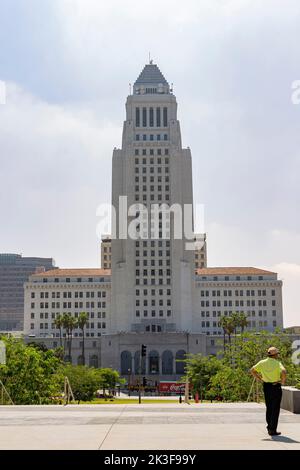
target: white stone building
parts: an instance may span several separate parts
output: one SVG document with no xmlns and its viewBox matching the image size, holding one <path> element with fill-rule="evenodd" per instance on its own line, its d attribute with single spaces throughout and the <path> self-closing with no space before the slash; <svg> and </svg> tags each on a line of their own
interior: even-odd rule
<svg viewBox="0 0 300 470">
<path fill-rule="evenodd" d="M 59 334 L 54 324 L 56 314 L 71 313 L 75 318 L 83 310 L 89 314 L 87 336 L 91 346 L 91 362 L 106 367 L 116 367 L 124 375 L 137 373 L 141 344 L 147 345 L 147 358 L 143 359 L 141 373 L 157 380 L 161 378 L 178 379 L 182 374 L 182 363 L 177 361 L 187 354 L 199 352 L 206 354 L 213 351 L 221 331 L 218 318 L 239 311 L 248 314 L 251 329 L 272 331 L 276 327 L 282 327 L 282 282 L 277 279 L 277 274 L 255 268 L 206 268 L 206 238 L 201 246 L 201 237 L 193 233 L 193 217 L 191 217 L 191 234 L 177 238 L 175 213 L 165 218 L 161 214 L 155 223 L 152 218 L 154 204 L 162 204 L 193 207 L 191 150 L 182 148 L 179 122 L 177 118 L 177 102 L 168 83 L 155 64 L 151 63 L 145 66 L 133 87 L 133 94 L 127 97 L 126 118 L 123 129 L 122 148 L 114 150 L 112 168 L 112 204 L 116 211 L 112 218 L 116 225 L 111 237 L 102 246 L 107 248 L 111 245 L 111 275 L 109 270 L 58 270 L 33 276 L 25 286 L 25 333 L 54 347 Z M 75 344 L 73 361 L 80 361 L 80 331 L 74 331 Z M 128 225 L 136 223 L 137 235 L 128 237 Z M 187 248 L 191 239 L 196 241 L 196 252 Z M 164 227 L 169 234 L 164 239 Z"/>
<path fill-rule="evenodd" d="M 111 314 L 110 316 L 111 293 L 111 278 L 109 270 L 97 269 L 55 269 L 30 276 L 29 281 L 25 283 L 24 287 L 25 291 L 25 312 L 24 329 L 26 334 L 42 338 L 52 337 L 59 338 L 59 331 L 55 326 L 54 322 L 56 317 L 65 313 L 77 318 L 82 311 L 87 312 L 89 319 L 86 330 L 86 338 L 98 338 L 104 333 L 110 330 Z M 73 335 L 75 339 L 80 336 L 79 330 L 75 330 Z"/>
</svg>

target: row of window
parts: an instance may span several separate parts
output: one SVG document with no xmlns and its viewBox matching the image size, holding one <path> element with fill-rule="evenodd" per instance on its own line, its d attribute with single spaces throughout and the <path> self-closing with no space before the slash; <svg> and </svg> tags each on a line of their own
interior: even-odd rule
<svg viewBox="0 0 300 470">
<path fill-rule="evenodd" d="M 229 297 L 233 295 L 233 291 L 231 290 L 223 290 L 225 291 L 217 290 L 211 290 L 213 291 L 205 290 L 201 290 L 200 293 L 201 297 L 209 297 L 211 294 L 213 297 L 218 296 L 229 296 Z M 266 296 L 268 292 L 264 289 L 265 290 L 257 290 L 257 294 L 255 290 L 246 290 L 245 293 L 246 296 Z M 236 297 L 240 296 L 240 297 L 244 296 L 244 290 L 236 290 L 235 289 L 234 294 Z M 271 289 L 271 295 L 274 296 L 276 295 L 275 289 Z"/>
<path fill-rule="evenodd" d="M 142 312 L 140 310 L 136 310 L 136 317 L 138 317 L 142 316 L 142 313 L 143 313 L 143 317 L 148 317 L 148 312 L 149 314 L 149 316 L 154 317 L 158 316 L 157 315 L 157 311 L 155 310 L 151 310 L 151 312 L 146 310 L 142 310 L 144 311 Z M 164 316 L 164 312 L 163 310 L 159 310 L 158 315 L 159 317 L 163 317 Z M 171 310 L 167 310 L 166 312 L 166 316 L 169 317 L 171 316 Z"/>
<path fill-rule="evenodd" d="M 152 108 L 154 107 L 141 107 L 143 108 L 135 107 L 135 127 L 168 127 L 168 107 L 159 108 L 161 107 Z"/>
<path fill-rule="evenodd" d="M 211 305 L 214 307 L 221 307 L 222 305 L 226 307 L 228 306 L 232 307 L 234 303 L 235 306 L 242 306 L 240 307 L 247 306 L 251 306 L 255 307 L 256 305 L 261 306 L 267 306 L 267 301 L 265 300 L 259 300 L 258 299 L 257 304 L 255 300 L 248 300 L 244 302 L 243 300 L 237 300 L 233 302 L 232 300 L 227 301 L 227 300 L 223 301 L 223 302 L 219 300 L 217 301 L 213 300 L 215 301 L 209 302 L 211 301 L 201 301 L 201 307 L 208 307 Z M 276 300 L 272 300 L 271 303 L 272 306 L 276 306 Z"/>
<path fill-rule="evenodd" d="M 145 185 L 141 186 L 137 186 L 136 184 L 135 189 L 136 192 L 141 192 L 141 191 L 145 192 L 149 191 L 153 192 L 155 191 L 159 192 L 166 191 L 166 192 L 170 190 L 170 189 L 169 185 L 164 186 L 164 187 L 160 185 L 155 186 L 153 185 L 147 186 Z"/>
<path fill-rule="evenodd" d="M 201 317 L 219 317 L 223 314 L 222 313 L 221 311 L 215 311 L 211 312 L 207 311 L 201 311 Z M 254 311 L 249 311 L 248 309 L 247 314 L 247 316 L 256 316 L 256 313 L 258 313 L 258 316 L 267 316 L 267 310 L 260 310 L 257 312 L 253 310 Z M 276 310 L 272 310 L 272 316 L 276 317 Z M 229 313 L 230 316 L 232 313 L 233 312 L 225 312 L 227 311 L 223 312 L 225 315 L 226 317 Z"/>
<path fill-rule="evenodd" d="M 158 256 L 160 257 L 165 256 L 169 257 L 170 255 L 170 250 L 166 249 L 168 250 L 149 250 L 144 250 L 141 252 L 140 250 L 136 250 L 136 257 L 142 256 L 146 257 L 148 256 L 155 257 L 153 256 Z"/>
<path fill-rule="evenodd" d="M 95 327 L 95 323 L 88 323 L 86 326 L 87 329 L 96 329 L 94 328 L 102 329 L 100 328 L 105 329 L 106 327 L 106 323 L 104 322 L 98 322 Z M 51 324 L 51 325 L 48 323 L 40 323 L 39 325 L 39 329 L 54 329 L 56 328 L 54 323 Z M 30 325 L 30 329 L 33 330 L 37 329 L 36 328 L 34 323 L 31 323 Z"/>
<path fill-rule="evenodd" d="M 39 314 L 39 318 L 41 319 L 45 319 L 52 318 L 53 319 L 57 318 L 60 313 L 51 313 L 51 318 L 50 316 L 50 314 L 46 312 L 42 312 Z M 97 315 L 93 312 L 87 312 L 87 317 L 90 318 L 95 318 L 97 317 L 98 319 L 102 318 L 102 319 L 106 318 L 106 312 L 98 312 Z M 31 314 L 31 319 L 35 319 L 36 317 L 35 313 L 33 311 Z M 75 319 L 79 317 L 79 313 L 77 311 L 74 315 Z"/>
<path fill-rule="evenodd" d="M 165 266 L 170 266 L 170 259 L 160 259 L 158 260 L 153 259 L 149 260 L 150 267 L 155 267 L 156 265 L 161 266 L 163 266 L 165 262 Z M 143 266 L 146 267 L 148 266 L 148 260 L 144 259 L 143 260 Z M 135 265 L 137 266 L 135 267 L 140 267 L 140 260 L 136 260 Z"/>
<path fill-rule="evenodd" d="M 65 283 L 78 282 L 76 283 L 86 282 L 90 283 L 97 282 L 106 282 L 110 279 L 105 279 L 104 277 L 101 277 L 97 278 L 89 278 L 85 279 L 81 278 L 43 278 L 42 281 L 44 283 L 49 283 L 53 282 L 58 283 Z M 40 282 L 38 281 L 33 281 L 36 282 Z"/>
<path fill-rule="evenodd" d="M 134 160 L 135 165 L 141 165 L 141 164 L 145 165 L 149 164 L 152 165 L 156 164 L 157 165 L 161 165 L 166 164 L 164 165 L 169 165 L 169 157 L 163 158 L 160 157 L 156 159 L 152 158 L 148 159 L 149 158 L 135 158 L 135 162 Z M 134 154 L 139 155 L 139 151 L 137 148 Z M 161 155 L 161 151 L 159 148 L 157 151 L 158 155 Z M 150 155 L 153 155 L 153 149 L 150 149 Z M 165 149 L 165 155 L 169 154 L 168 153 L 168 149 Z"/>
<path fill-rule="evenodd" d="M 138 296 L 142 295 L 146 296 L 150 295 L 152 296 L 156 296 L 158 292 L 159 295 L 164 295 L 164 293 L 169 296 L 170 294 L 171 296 L 171 290 L 169 289 L 164 290 L 162 289 L 157 290 L 153 289 L 150 290 L 146 289 L 142 289 L 144 290 L 137 289 L 135 293 L 137 297 Z"/>
<path fill-rule="evenodd" d="M 147 175 L 145 177 L 144 175 L 140 181 L 140 176 L 135 176 L 135 182 L 138 183 L 141 181 L 144 183 L 145 183 L 149 182 L 147 180 L 148 178 L 150 183 L 169 183 L 169 176 L 166 176 L 164 177 L 160 175 L 151 176 Z M 149 178 L 146 177 L 148 176 Z"/>
<path fill-rule="evenodd" d="M 145 164 L 143 165 L 149 164 L 153 165 L 155 164 L 159 165 L 164 164 L 169 164 L 169 159 L 168 157 L 162 158 L 160 157 L 156 159 L 152 158 L 148 159 L 144 158 L 143 159 L 135 158 L 135 164 Z M 162 149 L 135 149 L 135 156 L 141 155 L 144 156 L 148 155 L 152 156 L 156 155 L 161 156 L 162 154 Z M 164 155 L 169 155 L 169 151 L 166 147 L 166 149 L 164 149 Z"/>
<path fill-rule="evenodd" d="M 150 241 L 145 240 L 141 242 L 140 241 L 136 241 L 135 244 L 136 248 L 140 248 L 141 247 L 146 248 L 149 246 L 152 248 L 157 247 L 155 246 L 162 247 L 170 247 L 170 240 L 160 241 L 154 241 L 152 240 Z"/>
<path fill-rule="evenodd" d="M 148 271 L 147 269 L 143 269 L 142 271 L 138 269 L 136 271 L 136 276 L 141 276 L 139 275 L 147 276 L 149 275 L 154 276 L 159 275 L 157 276 L 162 276 L 166 275 L 167 276 L 171 276 L 171 270 L 169 269 L 165 269 L 167 270 L 160 269 L 156 270 L 152 269 Z"/>
<path fill-rule="evenodd" d="M 255 326 L 263 327 L 267 327 L 269 323 L 268 322 L 267 320 L 259 321 L 257 322 L 252 320 L 252 321 L 249 322 L 249 327 L 257 327 Z M 219 327 L 220 325 L 220 324 L 216 322 L 204 321 L 201 322 L 201 326 L 202 328 Z M 272 321 L 272 326 L 275 327 L 277 326 L 277 321 L 275 320 Z M 214 334 L 216 334 L 215 331 Z"/>
<path fill-rule="evenodd" d="M 135 136 L 135 140 L 138 141 L 160 141 L 168 141 L 168 134 L 162 134 L 164 135 L 158 134 L 136 134 Z"/>
<path fill-rule="evenodd" d="M 171 285 L 171 279 L 169 278 L 163 279 L 165 278 L 154 279 L 156 278 L 151 278 L 151 280 L 149 280 L 146 278 L 142 279 L 136 278 L 136 284 L 137 286 L 142 285 L 146 286 L 147 285 L 157 285 L 157 284 L 161 286 L 165 284 L 167 285 Z"/>
<path fill-rule="evenodd" d="M 57 302 L 51 302 L 51 308 L 54 308 L 58 309 L 62 304 L 62 308 L 72 308 L 72 302 L 61 302 L 63 303 Z M 85 302 L 85 307 L 88 308 L 95 308 L 95 304 L 97 304 L 97 308 L 106 308 L 106 303 L 105 301 L 103 302 Z M 48 309 L 50 304 L 50 302 L 40 302 L 39 308 L 42 309 Z M 84 308 L 84 303 L 82 302 L 74 302 L 74 308 Z M 31 302 L 31 309 L 35 309 L 36 307 L 35 302 Z"/>
<path fill-rule="evenodd" d="M 148 173 L 154 174 L 155 172 L 159 174 L 163 173 L 168 174 L 169 172 L 169 167 L 167 166 L 163 167 L 161 166 L 159 167 L 149 166 L 150 167 L 144 166 L 139 165 L 135 167 L 135 173 L 137 174 L 141 172 L 145 174 L 147 171 L 148 169 Z"/>
<path fill-rule="evenodd" d="M 218 276 L 214 276 L 212 277 L 213 281 L 223 281 L 221 280 L 230 281 L 242 281 L 241 276 Z M 245 279 L 249 281 L 256 280 L 264 280 L 264 277 L 262 276 L 245 276 Z M 206 276 L 199 276 L 199 279 L 204 280 L 211 280 L 211 278 Z"/>
<path fill-rule="evenodd" d="M 160 306 L 164 306 L 164 301 L 163 299 L 159 299 L 158 304 Z M 144 307 L 148 306 L 148 300 L 146 299 L 143 300 L 143 305 Z M 151 302 L 151 306 L 156 306 L 156 299 L 152 299 Z M 166 304 L 167 306 L 171 306 L 171 299 L 167 299 Z M 138 298 L 136 301 L 136 306 L 139 307 L 140 305 L 140 301 Z M 149 303 L 150 305 L 150 300 Z"/>
<path fill-rule="evenodd" d="M 96 293 L 95 291 L 91 291 L 83 292 L 75 291 L 74 296 L 76 298 L 83 298 L 84 296 L 87 298 L 92 298 L 96 297 L 101 298 L 105 298 L 106 296 L 106 291 L 99 291 Z M 52 292 L 51 294 L 51 298 L 54 299 L 54 298 L 58 299 L 62 297 L 63 298 L 72 298 L 73 294 L 72 291 L 62 292 Z M 40 292 L 40 298 L 42 299 L 46 299 L 50 298 L 50 293 L 48 292 Z M 34 299 L 36 298 L 36 294 L 35 292 L 31 292 L 31 298 Z"/>
</svg>

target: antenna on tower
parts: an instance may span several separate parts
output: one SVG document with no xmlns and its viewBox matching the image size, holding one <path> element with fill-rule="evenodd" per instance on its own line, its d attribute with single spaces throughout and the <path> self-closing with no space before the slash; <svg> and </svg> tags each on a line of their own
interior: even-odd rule
<svg viewBox="0 0 300 470">
<path fill-rule="evenodd" d="M 132 86 L 130 82 L 129 85 L 129 93 L 131 96 L 132 92 L 131 94 Z"/>
<path fill-rule="evenodd" d="M 149 51 L 149 64 L 153 65 L 151 64 L 153 64 L 153 60 L 151 58 L 151 54 Z"/>
</svg>

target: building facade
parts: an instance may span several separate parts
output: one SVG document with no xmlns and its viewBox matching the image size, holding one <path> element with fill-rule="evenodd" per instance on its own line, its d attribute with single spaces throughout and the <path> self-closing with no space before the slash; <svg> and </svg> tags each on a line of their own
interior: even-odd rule
<svg viewBox="0 0 300 470">
<path fill-rule="evenodd" d="M 151 63 L 146 65 L 133 86 L 133 92 L 127 99 L 121 149 L 114 149 L 112 165 L 112 235 L 103 237 L 101 249 L 101 266 L 112 269 L 78 270 L 55 270 L 49 273 L 33 275 L 25 285 L 25 334 L 52 347 L 58 342 L 59 332 L 53 323 L 58 314 L 69 313 L 76 318 L 82 310 L 88 313 L 89 319 L 86 334 L 91 348 L 89 362 L 118 369 L 123 376 L 142 374 L 153 380 L 180 378 L 183 372 L 183 358 L 189 353 L 208 354 L 215 351 L 219 337 L 222 333 L 219 318 L 237 312 L 244 312 L 249 318 L 249 329 L 273 331 L 277 327 L 282 328 L 282 284 L 276 273 L 256 268 L 239 267 L 207 268 L 206 234 L 193 234 L 193 200 L 191 151 L 182 147 L 180 125 L 177 116 L 177 102 L 170 86 L 156 65 Z M 80 362 L 80 330 L 74 330 L 74 362 Z M 185 228 L 186 212 L 176 212 L 177 208 L 188 210 L 189 227 Z M 147 349 L 146 357 L 142 359 L 140 355 L 142 343 Z M 156 210 L 163 205 L 173 210 Z"/>
<path fill-rule="evenodd" d="M 200 234 L 195 236 L 196 239 L 195 244 L 195 269 L 207 268 L 207 243 L 206 234 Z M 111 235 L 102 236 L 101 245 L 101 268 L 106 269 L 111 269 Z"/>
<path fill-rule="evenodd" d="M 133 94 L 128 96 L 126 104 L 126 118 L 123 128 L 122 149 L 114 149 L 112 168 L 112 205 L 116 212 L 116 235 L 112 240 L 112 326 L 114 334 L 120 331 L 143 332 L 171 332 L 188 330 L 194 311 L 194 251 L 186 249 L 186 245 L 189 241 L 184 230 L 179 238 L 175 238 L 175 218 L 166 213 L 166 221 L 161 213 L 157 221 L 153 221 L 155 208 L 163 204 L 167 206 L 188 207 L 193 211 L 192 171 L 190 150 L 182 148 L 180 126 L 177 116 L 177 102 L 168 83 L 156 65 L 151 63 L 146 65 L 133 86 Z M 126 198 L 127 207 L 123 226 L 119 223 L 124 206 L 121 198 Z M 136 231 L 130 237 L 127 230 L 132 221 L 136 217 Z M 168 232 L 164 237 L 163 228 Z"/>
<path fill-rule="evenodd" d="M 69 314 L 77 319 L 81 312 L 86 312 L 89 319 L 86 328 L 86 338 L 98 338 L 104 333 L 111 330 L 110 324 L 111 320 L 110 310 L 111 296 L 111 278 L 109 270 L 95 269 L 55 269 L 48 272 L 32 275 L 29 280 L 24 286 L 25 298 L 25 322 L 24 326 L 25 334 L 41 338 L 59 338 L 60 334 L 54 323 L 56 318 L 60 315 Z M 78 328 L 73 333 L 74 338 L 80 338 L 80 332 Z"/>
<path fill-rule="evenodd" d="M 103 235 L 101 241 L 101 268 L 104 269 L 111 269 L 111 235 Z"/>
<path fill-rule="evenodd" d="M 23 285 L 28 279 L 30 275 L 38 271 L 49 270 L 54 268 L 54 261 L 50 258 L 24 257 L 18 254 L 8 254 L 4 253 L 0 255 L 0 331 L 22 331 L 24 324 L 24 290 Z"/>
<path fill-rule="evenodd" d="M 223 334 L 222 328 L 220 327 L 219 320 L 221 316 L 229 316 L 234 312 L 244 313 L 247 317 L 248 321 L 248 330 L 257 331 L 273 331 L 277 328 L 283 329 L 282 290 L 282 281 L 278 277 L 276 273 L 256 268 L 244 267 L 224 267 L 220 268 L 207 268 L 197 270 L 196 275 L 196 286 L 197 324 L 194 325 L 194 330 L 199 330 L 208 335 L 219 335 Z"/>
</svg>

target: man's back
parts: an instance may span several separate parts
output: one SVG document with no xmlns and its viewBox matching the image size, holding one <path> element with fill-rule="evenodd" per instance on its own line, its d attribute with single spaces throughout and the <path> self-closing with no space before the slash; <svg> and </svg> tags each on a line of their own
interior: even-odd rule
<svg viewBox="0 0 300 470">
<path fill-rule="evenodd" d="M 274 358 L 269 357 L 260 361 L 253 367 L 256 371 L 260 373 L 264 382 L 279 382 L 281 379 L 281 373 L 284 369 L 285 370 L 281 362 Z"/>
</svg>

